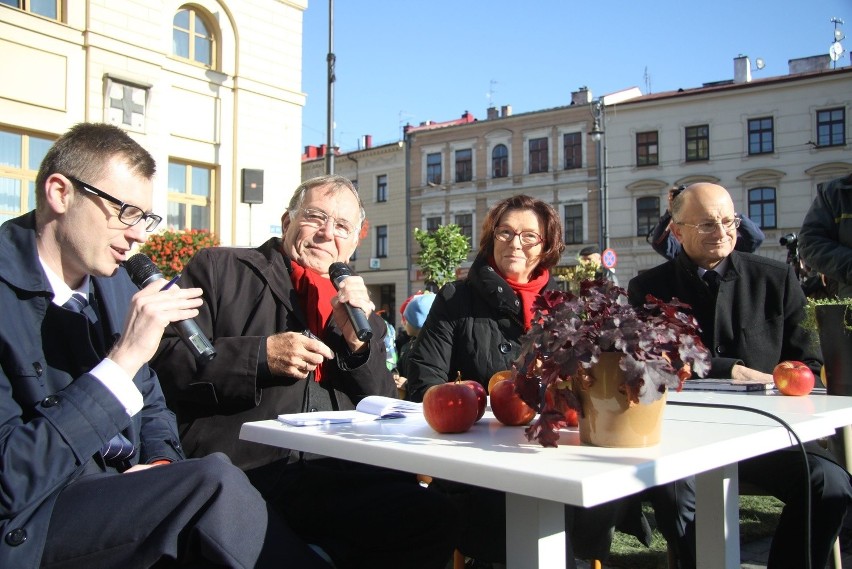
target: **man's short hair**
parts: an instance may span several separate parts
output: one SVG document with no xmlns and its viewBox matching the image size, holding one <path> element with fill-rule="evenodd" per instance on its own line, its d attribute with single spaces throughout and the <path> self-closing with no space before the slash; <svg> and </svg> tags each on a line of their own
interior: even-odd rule
<svg viewBox="0 0 852 569">
<path fill-rule="evenodd" d="M 113 125 L 104 123 L 79 123 L 58 139 L 48 151 L 41 163 L 36 180 L 36 206 L 39 211 L 45 203 L 44 186 L 48 177 L 57 173 L 87 182 L 99 179 L 105 174 L 112 159 L 117 156 L 121 157 L 132 172 L 146 179 L 152 179 L 156 171 L 156 163 L 152 156 L 123 130 Z"/>
</svg>

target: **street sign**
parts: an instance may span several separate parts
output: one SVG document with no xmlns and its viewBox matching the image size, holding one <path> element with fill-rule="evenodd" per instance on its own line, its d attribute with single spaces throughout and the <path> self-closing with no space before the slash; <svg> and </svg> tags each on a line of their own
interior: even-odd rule
<svg viewBox="0 0 852 569">
<path fill-rule="evenodd" d="M 612 248 L 608 248 L 603 251 L 601 259 L 602 266 L 608 269 L 612 269 L 616 267 L 617 263 L 617 254 Z"/>
</svg>

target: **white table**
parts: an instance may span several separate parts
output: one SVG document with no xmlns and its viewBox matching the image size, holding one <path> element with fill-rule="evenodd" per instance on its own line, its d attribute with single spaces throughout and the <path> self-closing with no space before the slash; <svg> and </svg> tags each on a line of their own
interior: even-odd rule
<svg viewBox="0 0 852 569">
<path fill-rule="evenodd" d="M 795 439 L 779 424 L 766 417 L 742 411 L 668 405 L 666 409 L 661 445 L 640 449 L 604 448 L 581 445 L 576 430 L 562 431 L 556 450 L 525 441 L 524 428 L 499 425 L 490 412 L 466 434 L 442 435 L 434 432 L 421 417 L 313 427 L 288 427 L 275 420 L 246 423 L 241 429 L 241 439 L 482 486 L 506 492 L 507 508 L 507 566 L 513 569 L 534 567 L 565 569 L 563 504 L 590 507 L 696 474 L 697 543 L 699 568 L 740 568 L 739 555 L 737 462 L 795 444 Z M 834 434 L 835 429 L 852 424 L 852 397 L 814 395 L 803 397 L 767 396 L 750 397 L 735 393 L 692 392 L 669 395 L 671 401 L 746 405 L 774 413 L 791 425 L 803 442 Z"/>
</svg>

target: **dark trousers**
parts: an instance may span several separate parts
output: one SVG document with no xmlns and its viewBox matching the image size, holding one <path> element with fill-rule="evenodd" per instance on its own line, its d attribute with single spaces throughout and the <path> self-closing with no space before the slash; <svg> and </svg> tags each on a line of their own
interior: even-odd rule
<svg viewBox="0 0 852 569">
<path fill-rule="evenodd" d="M 193 459 L 124 474 L 99 471 L 84 475 L 61 492 L 56 502 L 46 538 L 41 567 L 48 569 L 79 569 L 198 567 L 329 569 L 327 565 L 272 511 L 239 469 L 231 465 L 225 456 L 217 453 L 201 459 Z"/>
<path fill-rule="evenodd" d="M 808 479 L 803 469 L 801 454 L 797 449 L 786 449 L 743 461 L 738 466 L 740 481 L 756 485 L 785 504 L 772 542 L 767 565 L 769 569 L 789 568 L 798 569 L 805 566 L 808 553 L 805 543 L 805 522 L 807 515 L 804 489 Z M 824 457 L 808 453 L 810 474 L 809 481 L 811 488 L 811 566 L 816 569 L 826 566 L 835 540 L 839 534 L 848 506 L 852 501 L 852 486 L 848 472 L 836 463 Z M 695 568 L 695 535 L 694 528 L 695 506 L 694 479 L 690 478 L 652 490 L 649 496 L 654 506 L 660 531 L 676 549 L 681 569 Z"/>
<path fill-rule="evenodd" d="M 450 558 L 457 541 L 457 515 L 452 505 L 442 494 L 418 485 L 415 475 L 328 458 L 320 458 L 289 464 L 275 463 L 247 471 L 248 476 L 266 499 L 280 511 L 294 531 L 306 541 L 318 545 L 329 554 L 338 569 L 443 569 Z"/>
</svg>

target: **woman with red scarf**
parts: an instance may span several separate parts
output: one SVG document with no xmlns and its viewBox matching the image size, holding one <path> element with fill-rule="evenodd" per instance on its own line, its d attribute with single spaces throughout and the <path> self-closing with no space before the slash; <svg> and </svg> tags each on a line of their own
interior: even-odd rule
<svg viewBox="0 0 852 569">
<path fill-rule="evenodd" d="M 545 290 L 557 286 L 549 271 L 559 260 L 564 248 L 562 230 L 558 214 L 551 205 L 525 195 L 509 197 L 496 204 L 488 213 L 481 229 L 480 249 L 465 279 L 445 285 L 437 296 L 424 325 L 410 354 L 409 398 L 420 402 L 428 387 L 455 379 L 459 371 L 464 379 L 478 380 L 486 388 L 492 373 L 510 368 L 519 351 L 521 335 L 531 327 L 534 300 Z"/>
<path fill-rule="evenodd" d="M 531 326 L 534 315 L 533 302 L 543 291 L 557 286 L 549 271 L 558 263 L 564 247 L 562 228 L 558 214 L 551 205 L 526 195 L 518 195 L 503 200 L 492 207 L 482 225 L 479 251 L 466 277 L 444 286 L 435 299 L 425 323 L 411 348 L 409 359 L 408 398 L 420 402 L 427 389 L 434 385 L 454 380 L 459 372 L 464 379 L 479 381 L 485 388 L 494 372 L 510 369 L 520 350 L 520 338 Z M 456 501 L 462 516 L 463 531 L 459 548 L 466 556 L 474 558 L 467 566 L 479 568 L 499 567 L 505 560 L 505 495 L 501 492 L 439 480 L 433 482 L 433 486 L 448 493 Z M 574 565 L 573 552 L 579 557 L 605 558 L 616 513 L 608 508 L 583 509 L 566 506 L 566 525 L 568 538 L 569 568 Z"/>
</svg>

